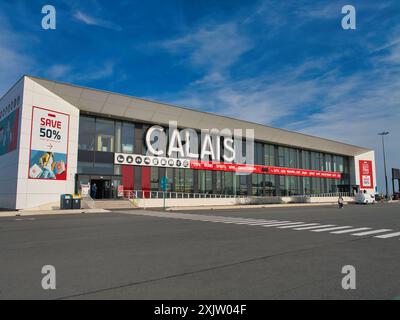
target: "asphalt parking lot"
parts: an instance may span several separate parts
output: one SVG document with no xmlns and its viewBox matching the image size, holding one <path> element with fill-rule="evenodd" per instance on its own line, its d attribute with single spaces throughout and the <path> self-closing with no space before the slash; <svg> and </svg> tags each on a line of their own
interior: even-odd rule
<svg viewBox="0 0 400 320">
<path fill-rule="evenodd" d="M 399 299 L 400 293 L 400 204 L 396 203 L 366 206 L 348 205 L 342 211 L 333 206 L 224 210 L 196 210 L 180 212 L 165 212 L 132 210 L 93 214 L 0 218 L 0 299 Z M 45 265 L 53 265 L 56 270 L 56 290 L 43 290 L 41 269 Z M 344 290 L 341 285 L 344 276 L 341 272 L 344 265 L 353 265 L 356 271 L 356 290 Z"/>
</svg>

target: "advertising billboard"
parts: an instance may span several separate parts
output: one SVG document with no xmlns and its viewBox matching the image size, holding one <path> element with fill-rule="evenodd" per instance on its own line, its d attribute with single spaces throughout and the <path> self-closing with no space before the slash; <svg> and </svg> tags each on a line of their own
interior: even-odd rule
<svg viewBox="0 0 400 320">
<path fill-rule="evenodd" d="M 4 155 L 17 149 L 17 145 L 18 139 L 19 128 L 20 108 L 22 99 L 19 94 L 18 96 L 6 97 L 8 96 L 2 98 L 0 108 L 0 156 Z"/>
<path fill-rule="evenodd" d="M 19 118 L 19 108 L 10 113 L 6 116 L 0 120 L 0 156 L 1 156 L 15 150 L 17 147 L 18 134 Z"/>
<path fill-rule="evenodd" d="M 34 106 L 32 110 L 31 139 L 30 146 L 29 169 L 28 179 L 67 180 L 67 173 L 68 165 L 67 161 L 69 133 L 69 115 L 64 113 L 48 109 L 40 108 Z"/>
<path fill-rule="evenodd" d="M 368 160 L 359 160 L 359 164 L 360 182 L 360 188 L 363 189 L 374 189 L 373 172 L 373 165 L 372 161 Z"/>
</svg>

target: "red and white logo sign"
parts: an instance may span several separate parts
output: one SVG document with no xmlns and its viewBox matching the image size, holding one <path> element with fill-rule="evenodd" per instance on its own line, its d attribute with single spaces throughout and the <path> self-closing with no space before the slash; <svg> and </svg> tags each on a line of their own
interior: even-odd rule
<svg viewBox="0 0 400 320">
<path fill-rule="evenodd" d="M 360 183 L 360 188 L 363 189 L 374 189 L 373 172 L 373 168 L 372 161 L 368 160 L 360 160 L 359 163 Z"/>
</svg>

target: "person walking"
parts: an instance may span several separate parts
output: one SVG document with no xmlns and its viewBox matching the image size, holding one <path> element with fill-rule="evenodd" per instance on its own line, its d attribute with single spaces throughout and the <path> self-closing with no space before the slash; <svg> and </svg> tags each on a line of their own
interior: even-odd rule
<svg viewBox="0 0 400 320">
<path fill-rule="evenodd" d="M 97 194 L 97 186 L 95 182 L 92 186 L 91 195 L 93 199 L 95 199 Z"/>
<path fill-rule="evenodd" d="M 339 196 L 338 201 L 339 210 L 340 208 L 341 210 L 344 206 L 344 201 L 342 196 Z"/>
</svg>

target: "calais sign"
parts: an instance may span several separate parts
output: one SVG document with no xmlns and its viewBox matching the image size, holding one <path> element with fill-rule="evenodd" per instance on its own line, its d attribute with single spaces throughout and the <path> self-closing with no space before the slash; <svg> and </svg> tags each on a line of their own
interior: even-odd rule
<svg viewBox="0 0 400 320">
<path fill-rule="evenodd" d="M 61 112 L 37 107 L 33 107 L 32 112 L 31 138 L 30 147 L 29 179 L 36 179 L 66 180 L 67 166 L 68 143 L 69 137 L 69 115 Z"/>
<path fill-rule="evenodd" d="M 199 143 L 199 134 L 193 129 L 188 129 L 177 130 L 177 122 L 169 121 L 168 136 L 163 127 L 157 125 L 151 127 L 147 130 L 145 139 L 147 148 L 147 155 L 152 156 L 174 158 L 178 158 L 199 159 L 203 161 L 219 161 L 241 163 L 254 163 L 254 129 L 245 129 L 245 137 L 242 129 L 234 129 L 233 131 L 229 129 L 202 129 L 200 133 L 200 146 Z M 242 150 L 244 146 L 244 141 L 246 152 L 244 158 Z"/>
</svg>

